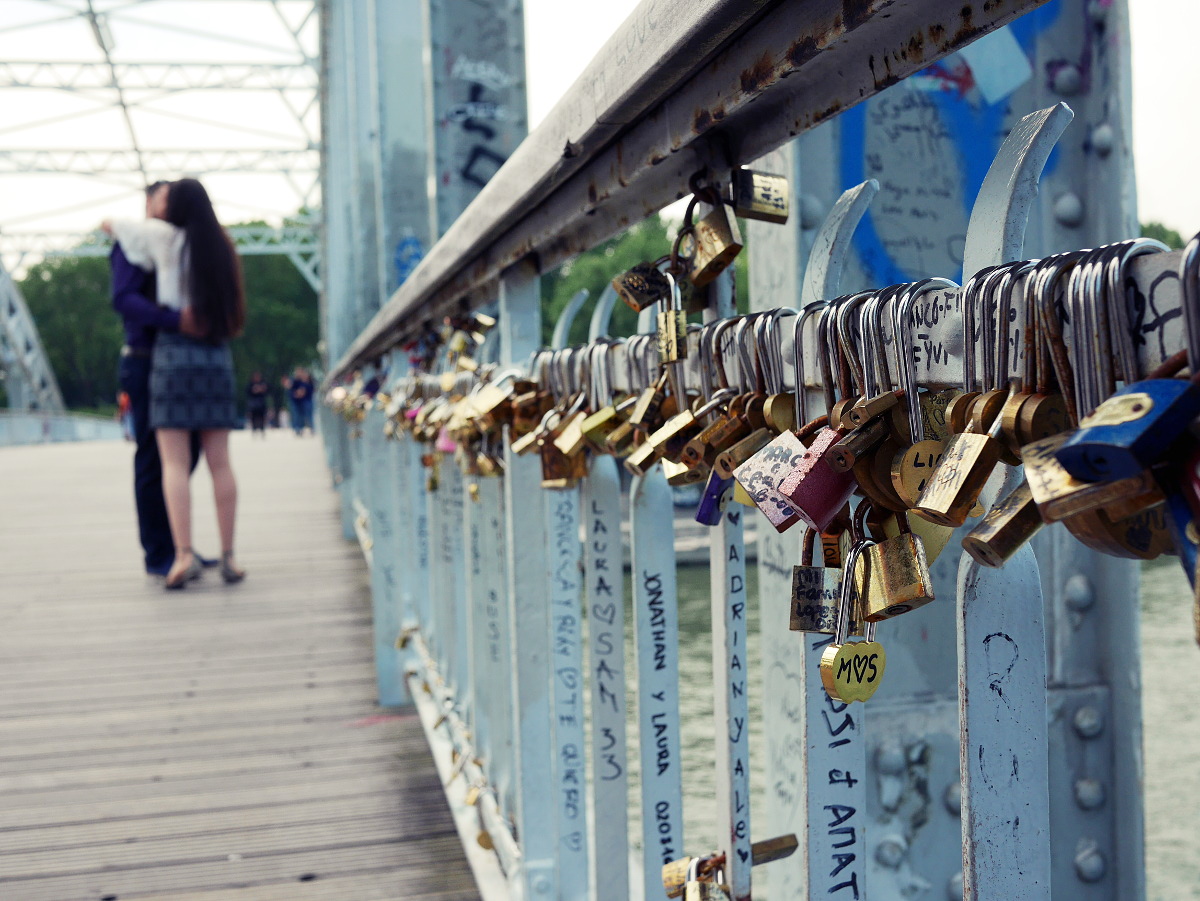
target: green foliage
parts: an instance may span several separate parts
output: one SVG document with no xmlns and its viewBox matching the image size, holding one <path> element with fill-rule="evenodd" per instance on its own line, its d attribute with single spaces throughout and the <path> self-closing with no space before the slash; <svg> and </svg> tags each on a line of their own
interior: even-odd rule
<svg viewBox="0 0 1200 901">
<path fill-rule="evenodd" d="M 1141 236 L 1158 240 L 1173 249 L 1180 249 L 1184 247 L 1185 241 L 1178 231 L 1171 229 L 1159 222 L 1150 222 L 1141 224 Z"/>
<path fill-rule="evenodd" d="M 580 344 L 586 340 L 592 309 L 613 277 L 641 262 L 656 260 L 670 252 L 676 229 L 656 214 L 622 234 L 569 261 L 556 270 L 543 276 L 541 281 L 542 303 L 542 336 L 544 344 L 549 344 L 556 321 L 571 298 L 581 289 L 589 291 L 589 298 L 574 320 L 569 335 L 569 344 Z M 609 334 L 627 337 L 636 331 L 637 314 L 618 300 L 613 309 Z M 739 310 L 748 310 L 748 254 L 744 249 L 735 260 Z"/>
<path fill-rule="evenodd" d="M 51 366 L 59 383 L 67 407 L 95 407 L 115 401 L 118 390 L 118 359 L 124 333 L 119 318 L 112 309 L 109 293 L 109 267 L 107 259 L 92 257 L 51 257 L 31 267 L 19 286 L 39 332 Z"/>
<path fill-rule="evenodd" d="M 123 332 L 119 316 L 111 309 L 109 262 L 102 258 L 55 257 L 31 267 L 20 287 L 39 331 L 68 408 L 99 408 L 114 403 L 118 389 L 117 368 Z M 261 370 L 273 388 L 276 404 L 283 399 L 279 380 L 297 365 L 310 366 L 315 359 L 318 336 L 318 305 L 317 296 L 290 260 L 282 256 L 248 256 L 242 258 L 247 304 L 247 320 L 244 335 L 232 343 L 240 405 L 244 402 L 241 392 L 254 370 Z"/>
</svg>

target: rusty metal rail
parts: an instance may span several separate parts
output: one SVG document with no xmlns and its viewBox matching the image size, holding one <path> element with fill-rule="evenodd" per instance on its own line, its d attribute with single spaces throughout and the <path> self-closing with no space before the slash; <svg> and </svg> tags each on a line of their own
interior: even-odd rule
<svg viewBox="0 0 1200 901">
<path fill-rule="evenodd" d="M 330 370 L 333 379 L 379 357 L 449 311 L 461 311 L 494 299 L 501 272 L 525 260 L 543 272 L 634 224 L 682 196 L 691 176 L 706 169 L 719 173 L 752 160 L 1045 2 L 1041 0 L 815 0 L 800 2 L 646 0 L 618 30 L 543 123 L 523 143 Z"/>
</svg>

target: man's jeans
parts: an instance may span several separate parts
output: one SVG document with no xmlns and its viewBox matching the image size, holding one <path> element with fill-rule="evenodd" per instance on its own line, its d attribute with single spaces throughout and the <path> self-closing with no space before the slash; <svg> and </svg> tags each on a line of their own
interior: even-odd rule
<svg viewBox="0 0 1200 901">
<path fill-rule="evenodd" d="M 129 394 L 136 447 L 134 459 L 134 494 L 138 518 L 139 536 L 144 551 L 146 571 L 164 572 L 172 565 L 174 558 L 174 546 L 163 495 L 161 462 L 155 435 L 149 426 L 149 388 L 150 358 L 126 356 L 120 359 L 119 378 L 121 388 Z"/>
<path fill-rule="evenodd" d="M 151 360 L 147 357 L 124 356 L 120 359 L 119 372 L 120 387 L 129 395 L 136 449 L 134 459 L 134 494 L 138 518 L 139 538 L 144 551 L 145 567 L 148 572 L 166 573 L 174 561 L 174 544 L 162 491 L 162 468 L 155 434 L 149 425 L 149 377 Z M 191 467 L 193 471 L 199 457 L 199 435 L 193 432 Z"/>
</svg>

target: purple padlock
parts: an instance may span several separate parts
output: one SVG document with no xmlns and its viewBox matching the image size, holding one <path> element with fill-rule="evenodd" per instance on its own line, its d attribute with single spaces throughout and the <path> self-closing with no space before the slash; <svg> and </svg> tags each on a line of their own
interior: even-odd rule
<svg viewBox="0 0 1200 901">
<path fill-rule="evenodd" d="M 719 524 L 730 501 L 733 478 L 723 479 L 713 470 L 709 476 L 696 512 L 695 519 L 698 523 L 708 526 L 715 526 Z"/>
<path fill-rule="evenodd" d="M 446 453 L 454 453 L 458 448 L 458 444 L 450 435 L 446 426 L 442 426 L 439 431 L 436 441 L 436 448 L 439 452 Z"/>
<path fill-rule="evenodd" d="M 798 518 L 819 532 L 824 532 L 853 494 L 857 484 L 852 471 L 836 472 L 823 459 L 828 451 L 847 433 L 827 427 L 818 433 L 813 443 L 799 459 L 795 467 L 778 482 L 778 491 L 793 507 Z"/>
<path fill-rule="evenodd" d="M 800 517 L 789 501 L 778 491 L 778 484 L 800 461 L 805 453 L 805 447 L 797 436 L 791 431 L 785 431 L 734 470 L 734 477 L 775 529 L 781 533 L 800 521 Z"/>
</svg>

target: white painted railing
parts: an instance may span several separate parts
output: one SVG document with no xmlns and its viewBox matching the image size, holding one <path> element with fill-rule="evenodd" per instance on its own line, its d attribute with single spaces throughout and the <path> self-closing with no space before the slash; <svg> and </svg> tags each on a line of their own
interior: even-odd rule
<svg viewBox="0 0 1200 901">
<path fill-rule="evenodd" d="M 886 689 L 868 705 L 833 702 L 821 687 L 816 665 L 829 638 L 788 631 L 791 566 L 799 562 L 799 528 L 777 537 L 757 512 L 731 504 L 710 536 L 718 823 L 705 838 L 684 834 L 673 503 L 660 467 L 636 477 L 624 494 L 613 458 L 595 457 L 580 487 L 543 491 L 538 459 L 504 449 L 502 478 L 463 477 L 450 454 L 416 442 L 401 429 L 385 440 L 385 415 L 373 401 L 364 422 L 348 425 L 324 412 L 332 462 L 349 514 L 370 547 L 381 701 L 416 701 L 445 775 L 447 796 L 482 889 L 519 899 L 662 898 L 661 864 L 687 855 L 721 850 L 731 898 L 752 897 L 751 841 L 796 832 L 800 852 L 768 868 L 771 899 L 964 897 L 968 899 L 1142 899 L 1137 695 L 1110 672 L 1086 684 L 1072 674 L 1070 638 L 1096 599 L 1124 636 L 1137 632 L 1135 572 L 1127 562 L 1097 558 L 1056 529 L 993 572 L 959 554 L 960 531 L 931 571 L 939 603 L 880 627 L 892 667 Z M 395 347 L 447 313 L 495 301 L 499 323 L 478 357 L 527 368 L 541 341 L 538 274 L 675 199 L 696 172 L 745 164 L 846 107 L 1040 3 L 945 4 L 934 0 L 733 4 L 644 3 L 551 116 L 527 141 L 331 370 L 328 387 L 375 375 L 394 398 L 417 380 Z M 962 243 L 966 273 L 1020 256 L 1042 169 L 1071 112 L 1053 105 L 1018 125 L 984 180 Z M 750 242 L 755 307 L 800 306 L 838 296 L 848 242 L 875 190 L 868 182 L 818 223 L 788 232 L 755 225 Z M 964 352 L 961 288 L 924 293 L 913 309 L 908 345 L 886 336 L 882 350 L 892 369 L 910 358 L 921 387 L 960 387 Z M 1135 365 L 1144 374 L 1182 345 L 1178 252 L 1136 258 L 1129 268 L 1140 319 Z M 763 682 L 768 791 L 761 811 L 751 802 L 747 685 Z M 756 522 L 763 670 L 747 673 L 746 518 Z M 1114 773 L 1111 808 L 1066 798 L 1088 766 Z M 795 386 L 790 313 L 778 323 L 784 385 Z M 821 368 L 811 363 L 800 378 L 816 411 L 823 401 Z M 613 352 L 614 387 L 637 390 L 624 365 L 630 341 Z M 708 320 L 733 316 L 728 282 L 714 294 Z M 628 730 L 638 733 L 638 793 L 629 799 L 633 758 Z M 1117 812 L 1136 825 L 1125 843 L 1112 834 Z M 825 351 L 810 328 L 802 351 L 811 362 Z M 592 341 L 605 334 L 607 296 L 593 320 Z M 1016 339 L 1007 371 L 1019 377 L 1025 358 Z M 687 381 L 700 384 L 694 332 Z M 632 655 L 623 656 L 627 615 L 634 635 Z M 811 247 L 803 290 L 799 259 Z M 644 40 L 645 55 L 620 51 Z M 1025 329 L 1021 305 L 1010 327 Z"/>
</svg>

